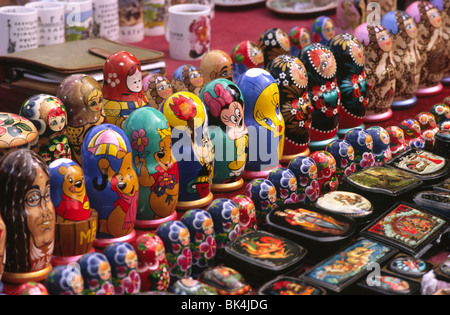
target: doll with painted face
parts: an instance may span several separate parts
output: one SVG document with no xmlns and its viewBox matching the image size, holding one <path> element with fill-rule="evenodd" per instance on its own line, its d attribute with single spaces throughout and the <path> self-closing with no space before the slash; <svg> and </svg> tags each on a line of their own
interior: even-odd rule
<svg viewBox="0 0 450 315">
<path fill-rule="evenodd" d="M 442 20 L 441 31 L 442 29 L 441 35 L 443 40 L 445 44 L 445 54 L 446 62 L 444 63 L 445 67 L 442 82 L 445 86 L 450 84 L 450 2 L 446 0 L 430 0 L 429 2 L 437 8 L 441 15 Z"/>
<path fill-rule="evenodd" d="M 266 30 L 260 35 L 258 44 L 261 49 L 263 53 L 264 59 L 264 66 L 266 69 L 270 62 L 278 56 L 281 55 L 290 53 L 290 43 L 288 35 L 282 30 L 278 28 L 271 28 Z"/>
<path fill-rule="evenodd" d="M 67 134 L 73 160 L 81 165 L 81 148 L 85 135 L 92 127 L 103 123 L 105 119 L 105 115 L 103 107 L 103 97 L 102 86 L 91 76 L 83 74 L 74 74 L 64 79 L 57 90 L 57 96 L 63 103 L 66 109 L 67 115 Z"/>
<path fill-rule="evenodd" d="M 320 43 L 327 46 L 328 41 L 332 39 L 336 35 L 335 26 L 333 21 L 330 17 L 324 16 L 319 16 L 314 20 L 312 25 L 311 30 L 312 43 Z"/>
<path fill-rule="evenodd" d="M 311 157 L 307 156 L 300 156 L 295 158 L 289 163 L 288 168 L 295 174 L 297 181 L 297 188 L 298 202 L 303 203 L 310 205 L 314 204 L 317 199 L 320 195 L 320 187 L 317 179 L 318 175 L 318 169 L 315 161 Z"/>
<path fill-rule="evenodd" d="M 200 92 L 205 84 L 204 76 L 201 70 L 195 66 L 190 64 L 186 64 L 177 68 L 174 72 L 172 78 L 172 85 L 174 93 L 179 92 L 189 92 L 199 96 Z"/>
<path fill-rule="evenodd" d="M 72 265 L 61 265 L 57 266 L 53 266 L 52 271 L 48 275 L 45 281 L 45 285 L 50 295 L 81 295 L 84 290 L 84 281 L 80 269 Z"/>
<path fill-rule="evenodd" d="M 277 198 L 275 204 L 278 206 L 285 204 L 297 202 L 297 180 L 295 175 L 290 169 L 283 167 L 279 167 L 279 168 L 272 170 L 269 174 L 267 179 L 275 186 L 277 194 Z"/>
<path fill-rule="evenodd" d="M 373 142 L 373 151 L 375 162 L 374 166 L 381 166 L 385 164 L 388 160 L 392 158 L 392 155 L 390 147 L 390 138 L 388 132 L 383 128 L 379 126 L 373 126 L 366 129 L 366 132 L 370 134 L 372 138 Z"/>
<path fill-rule="evenodd" d="M 239 216 L 239 211 L 236 204 L 230 199 L 226 198 L 217 198 L 208 206 L 206 210 L 210 215 L 213 221 L 214 230 L 216 241 L 216 246 L 219 251 L 218 256 L 223 255 L 224 248 L 240 235 Z"/>
<path fill-rule="evenodd" d="M 425 143 L 425 150 L 432 152 L 434 147 L 435 141 L 435 136 L 438 131 L 439 131 L 439 127 L 437 126 L 435 118 L 433 114 L 429 112 L 420 112 L 415 116 L 415 120 L 419 123 Z"/>
<path fill-rule="evenodd" d="M 325 151 L 326 151 L 333 155 L 336 162 L 336 176 L 340 184 L 344 176 L 347 176 L 355 172 L 356 172 L 356 165 L 354 161 L 354 150 L 352 145 L 347 141 L 343 139 L 336 139 L 330 143 L 326 146 Z"/>
<path fill-rule="evenodd" d="M 2 281 L 10 283 L 24 283 L 30 281 L 39 281 L 44 280 L 52 268 L 51 261 L 55 240 L 55 212 L 50 193 L 50 180 L 47 165 L 37 153 L 28 149 L 19 149 L 6 154 L 0 162 L 0 216 L 3 220 L 6 228 L 6 245 L 5 250 L 6 256 Z"/>
<path fill-rule="evenodd" d="M 293 158 L 299 155 L 308 155 L 310 151 L 308 147 L 310 138 L 310 131 L 312 120 L 312 113 L 314 109 L 311 104 L 308 93 L 308 77 L 306 69 L 302 62 L 296 57 L 284 54 L 277 57 L 271 62 L 267 70 L 274 78 L 279 88 L 281 112 L 285 122 L 285 139 L 283 153 L 281 163 L 287 164 Z"/>
<path fill-rule="evenodd" d="M 308 74 L 308 91 L 309 97 L 314 108 L 312 115 L 312 122 L 310 134 L 310 149 L 314 150 L 325 147 L 328 143 L 337 138 L 336 136 L 339 123 L 339 114 L 341 106 L 341 93 L 337 84 L 336 72 L 337 68 L 336 60 L 332 52 L 328 47 L 318 43 L 314 43 L 304 48 L 300 54 L 299 58 L 305 66 Z"/>
<path fill-rule="evenodd" d="M 83 255 L 78 262 L 83 279 L 84 287 L 83 295 L 115 295 L 115 291 L 113 283 L 111 266 L 106 256 L 102 253 L 94 252 Z"/>
<path fill-rule="evenodd" d="M 147 98 L 149 105 L 155 109 L 160 110 L 164 102 L 173 92 L 173 88 L 171 83 L 169 79 L 159 73 L 151 73 L 143 78 L 143 89 Z"/>
<path fill-rule="evenodd" d="M 308 29 L 304 27 L 296 26 L 291 29 L 288 34 L 290 45 L 290 55 L 295 56 L 295 57 L 299 55 L 300 51 L 305 47 L 311 44 L 311 37 L 310 33 Z"/>
<path fill-rule="evenodd" d="M 340 0 L 337 2 L 336 13 L 336 17 L 335 26 L 336 34 L 347 33 L 352 34 L 354 30 L 360 23 L 361 16 L 356 7 L 356 4 L 354 0 Z"/>
<path fill-rule="evenodd" d="M 240 77 L 248 70 L 252 68 L 264 68 L 264 57 L 262 49 L 255 43 L 248 40 L 246 40 L 239 43 L 233 48 L 231 56 L 232 60 L 233 74 L 233 81 L 237 83 Z"/>
<path fill-rule="evenodd" d="M 239 210 L 239 226 L 241 235 L 246 233 L 252 231 L 258 230 L 258 224 L 256 218 L 256 210 L 255 205 L 253 201 L 250 197 L 243 195 L 237 195 L 231 198 L 231 199 L 236 205 Z"/>
<path fill-rule="evenodd" d="M 374 166 L 375 164 L 375 160 L 373 152 L 373 140 L 371 135 L 361 128 L 355 128 L 350 130 L 345 134 L 344 139 L 350 143 L 354 149 L 356 167 L 357 171 L 361 170 L 367 167 Z"/>
<path fill-rule="evenodd" d="M 435 120 L 439 128 L 439 129 L 444 130 L 446 125 L 447 127 L 450 123 L 450 105 L 448 105 L 444 103 L 438 103 L 431 106 L 429 111 L 435 118 Z"/>
<path fill-rule="evenodd" d="M 331 153 L 323 150 L 319 150 L 311 153 L 310 157 L 315 161 L 318 170 L 317 175 L 318 173 L 317 179 L 320 187 L 321 195 L 338 189 L 339 183 L 336 174 L 336 161 Z"/>
<path fill-rule="evenodd" d="M 276 187 L 274 185 L 270 180 L 266 179 L 254 179 L 248 183 L 246 187 L 245 195 L 252 199 L 254 201 L 256 212 L 256 218 L 259 226 L 263 227 L 267 224 L 266 215 L 276 207 L 277 193 Z"/>
<path fill-rule="evenodd" d="M 387 130 L 390 140 L 390 147 L 392 156 L 394 157 L 399 154 L 409 149 L 408 145 L 406 142 L 404 135 L 403 129 L 398 126 L 389 126 L 387 127 L 386 128 L 386 132 Z"/>
<path fill-rule="evenodd" d="M 404 134 L 405 140 L 409 148 L 424 149 L 425 145 L 425 141 L 422 135 L 422 131 L 420 125 L 417 120 L 413 119 L 405 119 L 400 123 L 399 127 L 403 130 Z"/>
<path fill-rule="evenodd" d="M 202 57 L 200 65 L 200 70 L 204 77 L 204 83 L 206 84 L 213 80 L 218 79 L 225 79 L 233 81 L 233 69 L 232 60 L 229 54 L 221 50 L 212 50 Z"/>
<path fill-rule="evenodd" d="M 106 61 L 104 65 L 103 72 L 104 81 L 102 90 L 104 99 L 104 109 L 107 123 L 122 127 L 125 121 L 132 112 L 136 109 L 144 106 L 148 106 L 148 101 L 143 89 L 142 78 L 142 71 L 140 62 L 137 57 L 130 53 L 125 51 L 120 51 L 110 56 Z"/>
</svg>

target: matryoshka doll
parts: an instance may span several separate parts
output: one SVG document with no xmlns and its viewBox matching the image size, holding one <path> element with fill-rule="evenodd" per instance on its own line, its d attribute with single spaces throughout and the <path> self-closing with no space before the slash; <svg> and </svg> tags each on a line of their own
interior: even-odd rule
<svg viewBox="0 0 450 315">
<path fill-rule="evenodd" d="M 160 237 L 153 233 L 145 233 L 138 236 L 135 241 L 134 246 L 138 259 L 138 265 L 137 269 L 141 280 L 141 292 L 154 291 L 165 291 L 169 288 L 170 280 L 169 266 L 166 257 L 164 245 Z"/>
<path fill-rule="evenodd" d="M 277 191 L 275 186 L 269 179 L 254 179 L 247 184 L 246 188 L 245 195 L 252 199 L 254 203 L 256 211 L 256 219 L 259 227 L 263 228 L 267 225 L 266 216 L 270 211 L 276 207 L 277 195 Z"/>
<path fill-rule="evenodd" d="M 297 203 L 297 180 L 295 175 L 290 169 L 283 167 L 279 167 L 279 168 L 272 170 L 269 174 L 267 178 L 275 187 L 277 192 L 276 207 L 284 204 L 293 203 Z"/>
<path fill-rule="evenodd" d="M 80 269 L 72 264 L 62 265 L 54 266 L 51 271 L 48 275 L 45 281 L 45 285 L 50 295 L 81 295 L 84 290 L 84 281 Z"/>
<path fill-rule="evenodd" d="M 274 78 L 279 88 L 281 112 L 285 122 L 285 137 L 283 155 L 281 158 L 281 163 L 286 164 L 295 157 L 301 155 L 307 156 L 310 152 L 308 145 L 310 140 L 310 131 L 312 120 L 312 113 L 314 109 L 311 104 L 308 93 L 308 77 L 306 69 L 302 62 L 296 57 L 285 54 L 277 57 L 270 63 L 267 70 Z"/>
<path fill-rule="evenodd" d="M 367 92 L 368 102 L 366 109 L 366 113 L 365 122 L 376 122 L 388 120 L 392 115 L 392 110 L 391 108 L 394 96 L 396 80 L 395 73 L 395 67 L 392 60 L 392 41 L 386 28 L 380 24 L 376 24 L 370 25 L 366 22 L 358 26 L 354 31 L 354 35 L 364 47 L 364 54 L 365 60 L 364 69 L 366 77 L 372 88 Z"/>
<path fill-rule="evenodd" d="M 415 120 L 419 123 L 425 143 L 425 150 L 432 152 L 434 147 L 436 133 L 439 131 L 439 127 L 437 126 L 435 118 L 433 114 L 429 112 L 420 112 L 415 116 Z"/>
<path fill-rule="evenodd" d="M 32 143 L 38 140 L 38 131 L 34 124 L 29 120 L 17 114 L 4 112 L 0 112 L 0 159 L 5 155 L 10 152 L 19 149 L 27 149 L 31 148 Z"/>
<path fill-rule="evenodd" d="M 102 86 L 91 76 L 83 74 L 74 74 L 64 79 L 58 88 L 56 96 L 62 101 L 66 109 L 67 115 L 67 122 L 66 126 L 68 139 L 71 150 L 71 158 L 76 162 L 81 165 L 81 146 L 87 132 L 94 126 L 101 124 L 105 121 L 105 115 L 103 107 L 103 97 Z"/>
<path fill-rule="evenodd" d="M 110 56 L 105 62 L 103 70 L 103 86 L 102 90 L 104 99 L 103 105 L 106 118 L 105 122 L 119 127 L 123 127 L 124 122 L 135 109 L 145 106 L 149 106 L 147 98 L 143 89 L 142 78 L 142 71 L 140 62 L 137 57 L 130 53 L 125 51 L 119 51 Z"/>
<path fill-rule="evenodd" d="M 40 282 L 30 281 L 27 282 L 22 284 L 17 287 L 18 288 L 14 290 L 14 293 L 9 293 L 9 295 L 18 295 L 37 296 L 46 296 L 50 295 L 45 285 Z"/>
<path fill-rule="evenodd" d="M 256 210 L 255 205 L 253 201 L 250 197 L 243 195 L 239 194 L 231 198 L 231 199 L 236 205 L 239 210 L 239 219 L 240 235 L 244 234 L 248 232 L 258 230 L 258 224 L 256 218 Z"/>
<path fill-rule="evenodd" d="M 443 40 L 445 44 L 445 54 L 446 62 L 444 63 L 445 67 L 442 81 L 441 81 L 443 85 L 450 85 L 450 2 L 446 0 L 430 0 L 429 2 L 436 7 L 439 11 L 441 15 L 442 21 L 441 35 Z"/>
<path fill-rule="evenodd" d="M 143 87 L 149 106 L 150 106 L 158 110 L 160 110 L 164 102 L 173 92 L 173 88 L 170 80 L 166 77 L 159 73 L 151 73 L 142 78 Z"/>
<path fill-rule="evenodd" d="M 392 156 L 394 157 L 399 154 L 409 149 L 408 145 L 406 142 L 404 134 L 403 129 L 398 126 L 389 126 L 385 128 L 388 133 L 390 138 L 390 147 Z"/>
<path fill-rule="evenodd" d="M 337 68 L 336 60 L 333 54 L 329 48 L 319 43 L 314 43 L 304 48 L 301 52 L 299 58 L 306 67 L 308 75 L 308 91 L 309 97 L 314 108 L 312 115 L 312 122 L 310 134 L 310 143 L 309 148 L 313 151 L 324 148 L 328 143 L 337 138 L 337 131 L 339 123 L 339 114 L 341 106 L 341 93 L 337 84 L 336 72 Z"/>
<path fill-rule="evenodd" d="M 330 17 L 326 16 L 318 16 L 313 22 L 311 29 L 311 33 L 312 43 L 320 43 L 326 45 L 336 34 L 334 21 Z"/>
<path fill-rule="evenodd" d="M 338 189 L 339 183 L 338 179 L 336 175 L 336 161 L 331 153 L 323 150 L 319 150 L 311 153 L 310 157 L 315 161 L 317 168 L 317 179 L 319 184 L 321 195 Z"/>
<path fill-rule="evenodd" d="M 373 142 L 373 151 L 375 162 L 375 166 L 381 166 L 385 164 L 388 160 L 392 158 L 392 155 L 390 147 L 390 138 L 388 132 L 383 127 L 377 126 L 372 126 L 364 130 L 371 135 Z"/>
<path fill-rule="evenodd" d="M 211 188 L 213 192 L 225 192 L 238 190 L 244 185 L 243 174 L 247 157 L 248 143 L 248 133 L 244 118 L 244 102 L 242 93 L 238 86 L 229 80 L 225 79 L 216 79 L 206 84 L 204 88 L 201 92 L 200 97 L 207 110 L 209 126 L 209 133 L 215 148 L 215 157 L 212 187 Z"/>
<path fill-rule="evenodd" d="M 341 99 L 342 109 L 339 114 L 339 122 L 338 135 L 342 137 L 350 128 L 359 127 L 364 127 L 363 123 L 366 112 L 366 107 L 368 103 L 368 90 L 370 90 L 371 86 L 366 77 L 364 69 L 365 60 L 364 55 L 364 48 L 357 38 L 348 33 L 341 33 L 330 40 L 328 45 L 336 60 L 337 64 L 337 73 L 336 71 L 337 84 L 341 93 Z"/>
<path fill-rule="evenodd" d="M 420 125 L 417 121 L 417 120 L 409 118 L 402 121 L 399 125 L 399 127 L 403 130 L 404 134 L 405 140 L 409 148 L 424 149 L 425 147 L 425 141 L 422 135 L 422 131 Z"/>
<path fill-rule="evenodd" d="M 60 158 L 71 158 L 71 151 L 68 140 L 66 127 L 67 119 L 66 109 L 62 102 L 57 97 L 47 94 L 38 94 L 30 97 L 23 103 L 18 114 L 28 119 L 35 125 L 38 132 L 38 141 L 32 144 L 30 149 L 39 153 L 48 165 L 53 161 Z"/>
<path fill-rule="evenodd" d="M 336 14 L 335 27 L 336 34 L 347 33 L 352 34 L 354 30 L 360 23 L 361 16 L 359 12 L 356 7 L 356 4 L 354 0 L 337 0 Z"/>
<path fill-rule="evenodd" d="M 136 233 L 134 229 L 135 225 L 139 194 L 139 181 L 133 165 L 131 146 L 127 136 L 122 129 L 112 124 L 105 123 L 94 127 L 86 134 L 81 150 L 82 162 L 82 168 L 85 178 L 86 189 L 91 206 L 98 212 L 98 223 L 97 236 L 93 246 L 103 248 L 116 241 L 130 242 L 135 239 Z"/>
<path fill-rule="evenodd" d="M 200 65 L 200 70 L 203 75 L 205 85 L 206 84 L 213 80 L 218 79 L 227 79 L 233 82 L 233 62 L 229 54 L 221 50 L 212 50 L 205 54 L 202 58 Z"/>
<path fill-rule="evenodd" d="M 281 29 L 277 28 L 268 28 L 260 35 L 258 43 L 263 53 L 264 59 L 264 67 L 267 68 L 271 61 L 277 57 L 277 56 L 290 53 L 290 43 L 289 38 L 286 32 Z"/>
<path fill-rule="evenodd" d="M 180 220 L 189 229 L 190 237 L 190 243 L 192 255 L 192 271 L 194 275 L 213 265 L 216 252 L 216 240 L 213 220 L 210 213 L 202 209 L 192 209 L 187 211 L 186 211 Z"/>
<path fill-rule="evenodd" d="M 84 286 L 83 295 L 115 295 L 115 289 L 113 283 L 111 266 L 107 258 L 103 253 L 97 252 L 89 253 L 84 255 L 79 259 L 78 263 L 83 279 Z"/>
<path fill-rule="evenodd" d="M 264 68 L 264 57 L 263 52 L 259 46 L 255 43 L 248 40 L 244 40 L 236 45 L 233 49 L 231 54 L 233 70 L 233 81 L 237 83 L 240 77 L 248 70 L 254 68 Z"/>
<path fill-rule="evenodd" d="M 303 203 L 310 205 L 314 204 L 317 199 L 320 195 L 320 187 L 317 179 L 318 175 L 318 171 L 316 163 L 311 157 L 307 156 L 302 156 L 294 158 L 289 164 L 288 168 L 296 175 L 298 191 L 297 192 L 298 198 L 298 202 Z"/>
<path fill-rule="evenodd" d="M 289 31 L 288 35 L 290 43 L 290 55 L 297 57 L 302 49 L 307 46 L 311 44 L 311 38 L 309 30 L 305 27 L 295 26 Z"/>
<path fill-rule="evenodd" d="M 224 249 L 224 247 L 228 245 L 235 239 L 240 235 L 239 216 L 240 214 L 236 204 L 230 199 L 225 198 L 217 198 L 205 209 L 210 215 L 213 221 L 215 236 L 216 240 L 217 256 L 218 260 L 215 262 L 218 263 L 222 257 Z"/>
<path fill-rule="evenodd" d="M 439 103 L 431 106 L 429 112 L 433 114 L 435 118 L 435 120 L 439 128 L 439 129 L 443 130 L 443 125 L 445 125 L 450 124 L 450 105 L 448 105 L 444 103 Z"/>
<path fill-rule="evenodd" d="M 129 116 L 124 125 L 123 130 L 127 136 L 131 146 L 133 166 L 139 181 L 139 198 L 136 216 L 136 227 L 147 229 L 155 229 L 158 225 L 165 221 L 176 219 L 177 215 L 176 208 L 178 202 L 179 184 L 179 172 L 178 165 L 172 154 L 172 146 L 171 129 L 164 115 L 156 109 L 151 107 L 144 107 L 136 110 Z"/>
<path fill-rule="evenodd" d="M 337 139 L 329 143 L 324 150 L 332 154 L 336 162 L 336 176 L 338 180 L 339 184 L 341 184 L 344 176 L 347 176 L 355 172 L 356 172 L 356 165 L 354 161 L 355 156 L 354 153 L 354 149 L 352 145 L 347 141 L 343 139 Z"/>
<path fill-rule="evenodd" d="M 266 178 L 269 172 L 273 169 L 279 166 L 279 162 L 283 154 L 284 145 L 285 123 L 280 109 L 279 98 L 279 89 L 272 75 L 267 70 L 256 68 L 250 69 L 242 76 L 237 84 L 243 95 L 245 105 L 244 112 L 244 120 L 249 133 L 249 151 L 243 175 L 244 179 Z"/>
<path fill-rule="evenodd" d="M 420 66 L 420 57 L 417 42 L 419 33 L 415 22 L 412 17 L 403 11 L 395 10 L 387 13 L 381 18 L 381 23 L 389 32 L 392 39 L 392 60 L 395 67 L 395 73 L 396 79 L 394 97 L 391 107 L 393 109 L 406 109 L 414 106 L 417 101 L 416 92 L 419 85 L 421 67 Z"/>
<path fill-rule="evenodd" d="M 55 212 L 50 193 L 50 177 L 47 165 L 38 153 L 27 149 L 17 149 L 5 155 L 0 162 L 0 216 L 3 220 L 6 228 L 6 239 L 3 276 L 1 280 L 5 283 L 21 284 L 30 281 L 40 281 L 45 279 L 52 268 L 51 259 L 55 243 Z"/>
<path fill-rule="evenodd" d="M 192 272 L 192 252 L 190 248 L 190 234 L 188 229 L 182 221 L 174 220 L 172 221 L 164 222 L 156 229 L 156 235 L 163 241 L 167 261 L 169 265 L 170 279 L 172 283 L 181 278 L 190 276 Z"/>
<path fill-rule="evenodd" d="M 350 130 L 345 134 L 344 139 L 349 142 L 352 146 L 354 150 L 355 158 L 355 162 L 357 171 L 361 170 L 367 167 L 374 166 L 375 164 L 375 160 L 373 152 L 373 140 L 371 135 L 361 128 L 355 128 Z"/>
<path fill-rule="evenodd" d="M 200 69 L 193 65 L 189 64 L 185 64 L 177 68 L 174 72 L 172 78 L 172 85 L 174 93 L 179 92 L 189 92 L 199 96 L 200 92 L 204 86 L 205 82 L 203 74 Z"/>
<path fill-rule="evenodd" d="M 172 134 L 173 153 L 179 168 L 179 190 L 177 210 L 186 210 L 194 208 L 201 208 L 207 205 L 212 201 L 213 197 L 211 190 L 214 166 L 214 149 L 208 133 L 208 118 L 206 109 L 200 98 L 194 94 L 189 92 L 177 92 L 168 98 L 163 105 L 162 111 L 168 122 L 171 128 Z"/>
<path fill-rule="evenodd" d="M 115 295 L 134 295 L 140 292 L 141 282 L 140 276 L 137 270 L 138 264 L 138 258 L 135 250 L 131 244 L 124 242 L 116 242 L 111 244 L 110 244 L 104 249 L 103 253 L 107 258 L 111 267 L 111 277 L 115 290 Z"/>
</svg>

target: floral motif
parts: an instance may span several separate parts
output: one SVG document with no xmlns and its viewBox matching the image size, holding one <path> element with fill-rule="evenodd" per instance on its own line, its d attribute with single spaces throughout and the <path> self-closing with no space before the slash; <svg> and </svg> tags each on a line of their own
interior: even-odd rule
<svg viewBox="0 0 450 315">
<path fill-rule="evenodd" d="M 149 142 L 148 137 L 146 137 L 146 131 L 142 128 L 138 130 L 139 131 L 133 130 L 131 138 L 132 138 L 131 145 L 133 149 L 133 150 L 137 150 L 138 152 L 142 152 L 148 144 Z"/>
<path fill-rule="evenodd" d="M 369 152 L 364 152 L 362 155 L 361 161 L 360 162 L 360 166 L 363 168 L 375 165 L 375 160 L 373 154 Z"/>
<path fill-rule="evenodd" d="M 189 27 L 190 36 L 189 36 L 191 47 L 190 56 L 194 58 L 198 58 L 204 54 L 209 50 L 210 44 L 210 35 L 209 37 L 210 29 L 210 22 L 209 17 L 202 16 L 198 20 L 194 20 Z"/>
<path fill-rule="evenodd" d="M 177 179 L 175 175 L 167 172 L 164 172 L 163 174 L 158 177 L 157 183 L 154 189 L 154 193 L 156 193 L 158 197 L 159 197 L 165 194 L 166 189 L 170 190 L 174 188 L 177 183 Z"/>
<path fill-rule="evenodd" d="M 178 266 L 180 266 L 181 271 L 187 271 L 192 265 L 192 253 L 190 249 L 189 248 L 185 248 L 181 251 L 183 252 L 178 256 L 177 261 Z"/>
<path fill-rule="evenodd" d="M 193 100 L 182 95 L 179 95 L 179 97 L 172 97 L 174 104 L 170 104 L 170 107 L 176 116 L 178 118 L 185 121 L 188 121 L 196 116 L 197 112 L 196 106 Z"/>
</svg>

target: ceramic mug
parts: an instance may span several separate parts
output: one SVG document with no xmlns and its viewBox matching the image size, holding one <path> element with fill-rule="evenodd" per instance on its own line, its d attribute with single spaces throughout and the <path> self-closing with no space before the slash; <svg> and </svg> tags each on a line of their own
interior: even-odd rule
<svg viewBox="0 0 450 315">
<path fill-rule="evenodd" d="M 180 60 L 194 60 L 201 59 L 210 50 L 211 34 L 211 9 L 208 5 L 194 4 L 180 4 L 169 7 L 167 15 L 164 24 L 164 31 L 166 39 L 169 43 L 170 49 L 170 55 L 173 59 Z"/>
<path fill-rule="evenodd" d="M 92 37 L 93 11 L 93 7 L 92 0 L 56 0 L 54 2 L 63 3 L 65 8 L 65 33 L 66 41 L 71 41 L 89 39 Z"/>
<path fill-rule="evenodd" d="M 66 42 L 65 41 L 64 7 L 62 4 L 54 2 L 32 2 L 25 4 L 26 7 L 30 7 L 36 9 L 38 13 L 38 45 L 39 47 L 62 43 Z"/>
<path fill-rule="evenodd" d="M 119 21 L 120 29 L 119 42 L 126 43 L 132 43 L 140 41 L 144 39 L 144 13 L 143 9 L 142 0 L 119 0 Z"/>
<path fill-rule="evenodd" d="M 119 5 L 118 0 L 94 0 L 93 3 L 93 17 L 94 21 L 93 32 L 93 37 L 100 38 L 106 38 L 115 41 L 119 40 Z"/>
<path fill-rule="evenodd" d="M 0 8 L 0 29 L 2 30 L 0 33 L 0 55 L 3 55 L 38 47 L 38 15 L 37 10 L 29 7 L 19 6 L 6 6 Z"/>
</svg>

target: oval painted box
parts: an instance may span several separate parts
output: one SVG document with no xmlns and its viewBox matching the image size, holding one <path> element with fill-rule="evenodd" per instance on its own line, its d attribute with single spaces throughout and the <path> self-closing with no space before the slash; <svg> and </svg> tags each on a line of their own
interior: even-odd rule
<svg viewBox="0 0 450 315">
<path fill-rule="evenodd" d="M 218 295 L 217 291 L 212 287 L 192 278 L 183 278 L 176 281 L 172 286 L 171 290 L 174 294 L 181 295 Z"/>
<path fill-rule="evenodd" d="M 280 276 L 266 283 L 260 288 L 258 290 L 258 295 L 304 295 L 309 296 L 322 295 L 326 295 L 326 291 L 322 288 L 308 283 L 301 279 L 289 276 Z"/>
<path fill-rule="evenodd" d="M 373 206 L 371 202 L 363 196 L 352 192 L 338 190 L 331 192 L 325 194 L 318 199 L 316 203 L 316 207 L 329 212 L 338 213 L 342 215 L 350 217 L 357 220 L 365 219 L 373 213 Z"/>
<path fill-rule="evenodd" d="M 216 290 L 219 295 L 244 295 L 248 294 L 252 292 L 252 287 L 246 281 L 242 274 L 237 270 L 227 266 L 220 265 L 218 266 L 211 267 L 202 272 L 199 276 L 199 281 L 208 285 L 212 287 Z"/>
<path fill-rule="evenodd" d="M 427 262 L 422 259 L 400 254 L 400 255 L 391 261 L 388 265 L 388 270 L 400 275 L 411 278 L 420 278 L 432 269 L 432 264 Z"/>
</svg>

